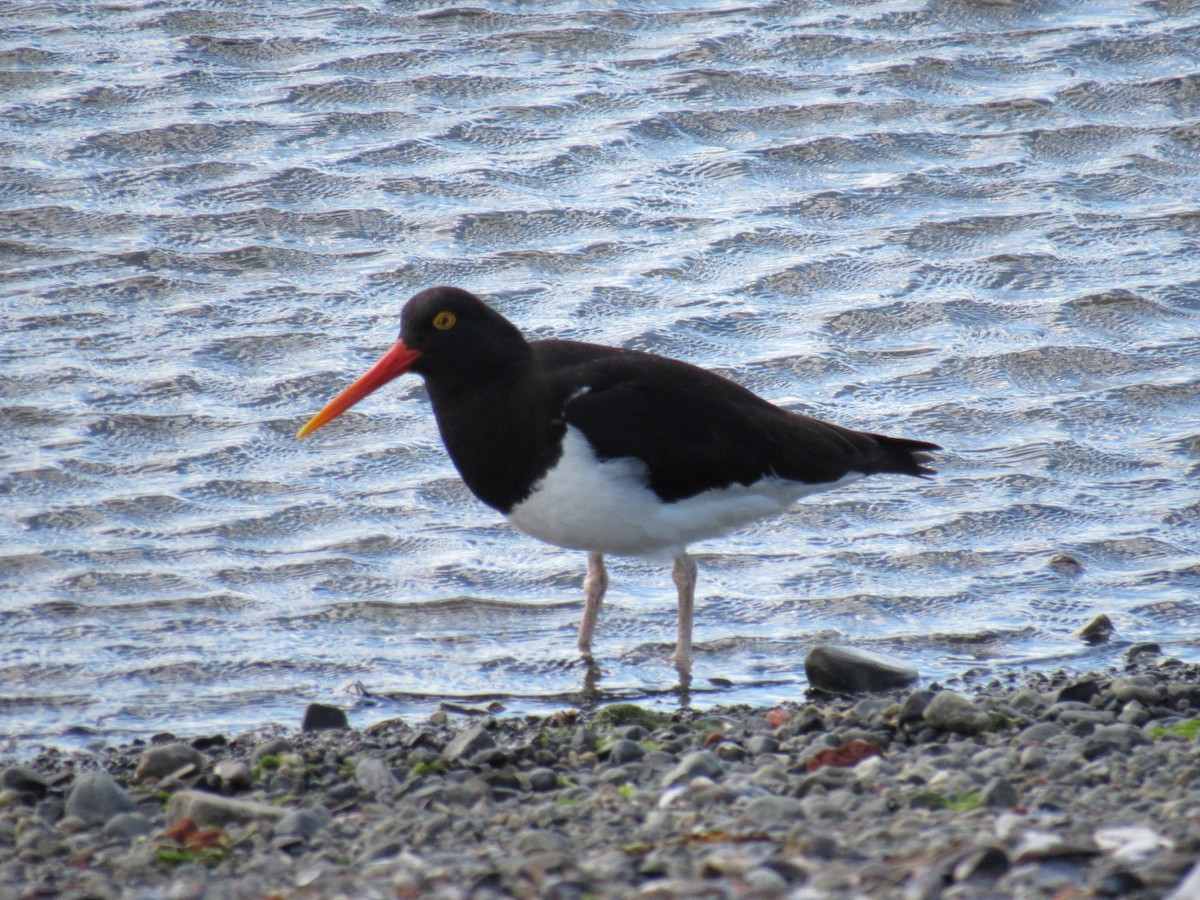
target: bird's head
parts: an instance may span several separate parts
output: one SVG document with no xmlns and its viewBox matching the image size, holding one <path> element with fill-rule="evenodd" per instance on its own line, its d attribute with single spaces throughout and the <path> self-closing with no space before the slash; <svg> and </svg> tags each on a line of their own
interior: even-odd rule
<svg viewBox="0 0 1200 900">
<path fill-rule="evenodd" d="M 399 340 L 379 361 L 330 402 L 298 431 L 297 438 L 303 438 L 343 413 L 369 394 L 408 371 L 413 371 L 442 386 L 467 385 L 494 379 L 506 369 L 523 365 L 528 355 L 528 344 L 515 326 L 473 294 L 458 288 L 441 286 L 428 289 L 416 294 L 404 306 Z"/>
</svg>

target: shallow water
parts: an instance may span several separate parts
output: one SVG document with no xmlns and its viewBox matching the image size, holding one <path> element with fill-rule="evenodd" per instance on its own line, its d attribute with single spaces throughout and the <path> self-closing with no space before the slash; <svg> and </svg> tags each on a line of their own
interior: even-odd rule
<svg viewBox="0 0 1200 900">
<path fill-rule="evenodd" d="M 1190 3 L 762 2 L 482 4 L 474 7 L 401 2 L 329 6 L 137 0 L 117 3 L 20 2 L 0 8 L 0 579 L 0 700 L 4 735 L 19 745 L 154 733 L 233 730 L 267 721 L 293 722 L 310 699 L 351 706 L 354 723 L 427 712 L 443 700 L 522 713 L 577 703 L 585 675 L 573 648 L 585 558 L 520 536 L 464 489 L 442 451 L 420 379 L 401 380 L 301 444 L 294 430 L 394 341 L 402 301 L 423 287 L 450 282 L 481 293 L 534 336 L 556 335 L 661 352 L 722 371 L 782 405 L 856 427 L 943 443 L 936 480 L 878 477 L 802 502 L 788 516 L 695 548 L 700 562 L 694 703 L 772 703 L 802 695 L 805 650 L 828 639 L 903 656 L 933 680 L 1035 667 L 1108 665 L 1133 641 L 1159 641 L 1168 655 L 1200 657 L 1200 204 L 1200 7 Z M 602 695 L 673 704 L 674 594 L 667 567 L 616 559 L 596 646 Z M 1113 616 L 1118 640 L 1090 650 L 1073 633 L 1100 611 Z M 1083 564 L 1077 574 L 1049 564 L 1061 552 Z"/>
</svg>

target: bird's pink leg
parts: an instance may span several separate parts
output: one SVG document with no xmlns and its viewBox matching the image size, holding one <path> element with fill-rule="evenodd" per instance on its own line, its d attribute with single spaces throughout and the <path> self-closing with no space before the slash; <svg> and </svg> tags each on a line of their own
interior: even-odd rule
<svg viewBox="0 0 1200 900">
<path fill-rule="evenodd" d="M 592 640 L 602 601 L 608 585 L 608 578 L 602 553 L 588 553 L 588 569 L 584 584 L 585 592 L 585 606 L 578 636 L 578 647 L 583 653 L 590 655 Z"/>
<path fill-rule="evenodd" d="M 693 558 L 685 552 L 676 557 L 672 576 L 678 592 L 678 636 L 676 648 L 673 658 L 676 666 L 681 675 L 690 674 L 692 657 L 692 640 L 694 609 L 694 597 L 697 574 L 697 564 Z"/>
</svg>

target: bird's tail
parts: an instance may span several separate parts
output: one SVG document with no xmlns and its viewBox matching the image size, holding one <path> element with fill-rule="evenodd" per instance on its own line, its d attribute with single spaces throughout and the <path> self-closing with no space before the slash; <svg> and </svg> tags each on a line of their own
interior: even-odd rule
<svg viewBox="0 0 1200 900">
<path fill-rule="evenodd" d="M 936 470 L 924 464 L 934 461 L 933 452 L 943 449 L 938 445 L 930 442 L 874 434 L 870 435 L 878 442 L 881 459 L 877 471 L 920 476 L 936 475 Z"/>
</svg>

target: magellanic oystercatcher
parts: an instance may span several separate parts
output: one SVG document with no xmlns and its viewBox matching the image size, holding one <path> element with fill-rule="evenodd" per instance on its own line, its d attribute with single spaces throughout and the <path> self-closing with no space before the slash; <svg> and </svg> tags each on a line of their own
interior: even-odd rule
<svg viewBox="0 0 1200 900">
<path fill-rule="evenodd" d="M 512 323 L 468 291 L 437 286 L 414 295 L 404 307 L 399 341 L 372 367 L 299 430 L 302 439 L 399 375 L 412 371 L 424 377 L 444 445 L 467 486 L 483 502 L 504 514 L 516 528 L 552 545 L 588 552 L 584 610 L 577 646 L 589 656 L 598 614 L 608 581 L 603 558 L 608 554 L 673 560 L 679 608 L 675 663 L 682 676 L 690 673 L 696 564 L 686 549 L 693 542 L 722 535 L 759 519 L 781 513 L 800 498 L 879 473 L 934 474 L 925 464 L 937 444 L 856 431 L 781 409 L 728 379 L 689 364 L 643 352 L 563 340 L 528 341 Z"/>
</svg>

